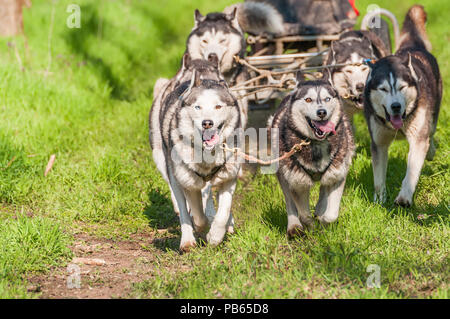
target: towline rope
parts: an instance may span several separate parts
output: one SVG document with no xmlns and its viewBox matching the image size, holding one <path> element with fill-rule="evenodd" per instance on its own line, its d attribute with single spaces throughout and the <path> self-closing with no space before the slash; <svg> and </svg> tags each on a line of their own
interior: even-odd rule
<svg viewBox="0 0 450 319">
<path fill-rule="evenodd" d="M 286 153 L 282 156 L 271 160 L 265 161 L 244 152 L 239 148 L 229 148 L 227 144 L 226 143 L 222 143 L 221 148 L 225 151 L 227 151 L 239 156 L 250 162 L 251 161 L 257 162 L 259 164 L 265 166 L 275 163 L 290 157 L 301 150 L 304 146 L 308 145 L 312 142 L 304 140 L 301 140 L 301 142 L 294 145 L 289 152 Z"/>
</svg>

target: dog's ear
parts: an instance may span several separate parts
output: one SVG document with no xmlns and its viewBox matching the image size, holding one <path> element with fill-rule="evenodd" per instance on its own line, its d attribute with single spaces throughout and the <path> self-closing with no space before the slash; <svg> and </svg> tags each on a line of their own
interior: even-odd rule
<svg viewBox="0 0 450 319">
<path fill-rule="evenodd" d="M 331 68 L 324 68 L 322 72 L 322 77 L 321 79 L 329 83 L 333 88 L 335 87 L 333 81 L 332 77 L 332 73 L 330 69 Z"/>
<path fill-rule="evenodd" d="M 204 16 L 202 15 L 198 9 L 196 9 L 194 14 L 195 24 L 196 26 L 204 20 Z"/>
<path fill-rule="evenodd" d="M 229 20 L 231 22 L 232 26 L 238 30 L 242 30 L 241 29 L 238 19 L 238 11 L 237 13 L 238 8 L 239 7 L 235 6 L 232 11 L 232 12 L 226 15 L 228 21 Z"/>
<path fill-rule="evenodd" d="M 193 78 L 193 85 L 194 87 L 198 87 L 201 86 L 202 83 L 201 76 L 200 72 L 198 72 L 195 70 L 194 69 Z"/>
<path fill-rule="evenodd" d="M 303 83 L 306 82 L 305 75 L 301 70 L 298 70 L 296 73 L 297 88 L 298 87 Z"/>
<path fill-rule="evenodd" d="M 235 6 L 232 11 L 232 12 L 226 15 L 226 16 L 229 21 L 233 21 L 237 16 L 237 6 Z"/>
<path fill-rule="evenodd" d="M 198 86 L 197 84 L 200 80 L 200 76 L 198 72 L 194 69 L 191 78 L 189 86 L 185 92 L 179 97 L 183 99 L 186 97 L 190 94 L 193 87 Z"/>
<path fill-rule="evenodd" d="M 184 71 L 188 69 L 191 63 L 191 58 L 189 54 L 189 53 L 186 52 L 183 56 L 182 60 L 182 64 L 181 69 Z"/>
<path fill-rule="evenodd" d="M 177 72 L 176 77 L 176 81 L 179 81 L 184 75 L 188 69 L 191 63 L 191 59 L 189 54 L 186 52 L 185 52 L 182 58 L 181 63 L 181 67 L 179 71 Z"/>
<path fill-rule="evenodd" d="M 413 78 L 416 82 L 418 81 L 418 77 L 416 73 L 412 64 L 412 58 L 410 53 L 408 53 L 407 66 L 409 69 Z"/>
<path fill-rule="evenodd" d="M 331 58 L 330 64 L 336 64 L 336 51 L 337 53 L 339 46 L 340 48 L 340 43 L 337 41 L 332 41 L 331 44 L 331 48 L 329 53 Z"/>
</svg>

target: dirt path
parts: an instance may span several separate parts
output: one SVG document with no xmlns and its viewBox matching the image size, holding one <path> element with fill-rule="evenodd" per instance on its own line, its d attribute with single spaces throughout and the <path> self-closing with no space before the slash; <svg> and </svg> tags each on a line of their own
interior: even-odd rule
<svg viewBox="0 0 450 319">
<path fill-rule="evenodd" d="M 147 234 L 136 236 L 132 240 L 118 241 L 103 239 L 82 234 L 75 236 L 75 242 L 71 248 L 76 258 L 84 258 L 84 262 L 79 262 L 75 258 L 69 265 L 76 271 L 79 266 L 80 288 L 68 288 L 68 281 L 75 287 L 77 282 L 70 279 L 77 277 L 75 272 L 65 267 L 50 270 L 50 274 L 41 275 L 31 278 L 28 289 L 31 292 L 41 292 L 41 298 L 123 298 L 129 297 L 132 290 L 132 284 L 152 277 L 155 273 L 154 264 L 158 251 L 152 247 L 146 249 L 143 244 L 150 245 L 159 239 Z M 96 264 L 88 264 L 92 261 Z"/>
</svg>

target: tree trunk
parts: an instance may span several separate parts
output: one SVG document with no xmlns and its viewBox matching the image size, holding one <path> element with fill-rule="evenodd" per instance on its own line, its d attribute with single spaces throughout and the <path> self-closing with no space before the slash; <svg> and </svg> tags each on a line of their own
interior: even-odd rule
<svg viewBox="0 0 450 319">
<path fill-rule="evenodd" d="M 12 36 L 24 33 L 23 32 L 23 23 L 22 10 L 23 6 L 30 7 L 31 5 L 31 0 L 0 0 L 0 36 Z"/>
</svg>

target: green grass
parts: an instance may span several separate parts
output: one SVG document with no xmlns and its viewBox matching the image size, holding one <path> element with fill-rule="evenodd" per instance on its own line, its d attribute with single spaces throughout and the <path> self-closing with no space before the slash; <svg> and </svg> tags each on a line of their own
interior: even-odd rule
<svg viewBox="0 0 450 319">
<path fill-rule="evenodd" d="M 17 219 L 10 219 L 3 221 L 0 227 L 0 269 L 0 295 L 2 298 L 21 297 L 25 296 L 26 285 L 22 277 L 23 273 L 43 272 L 52 266 L 59 266 L 66 258 L 71 256 L 71 252 L 67 245 L 69 241 L 68 235 L 64 233 L 59 225 L 55 225 L 52 221 L 41 217 L 29 218 L 25 215 L 19 215 Z"/>
<path fill-rule="evenodd" d="M 415 205 L 409 209 L 393 208 L 393 201 L 400 188 L 406 168 L 407 142 L 395 141 L 390 151 L 388 174 L 388 203 L 383 207 L 372 203 L 373 187 L 368 135 L 362 116 L 356 118 L 358 149 L 347 182 L 338 223 L 326 229 L 319 229 L 296 241 L 288 241 L 285 236 L 286 216 L 282 194 L 274 176 L 257 175 L 246 185 L 239 183 L 234 212 L 238 230 L 218 248 L 200 247 L 185 256 L 176 252 L 179 242 L 179 225 L 171 207 L 168 190 L 151 159 L 151 151 L 148 144 L 148 114 L 152 99 L 152 86 L 158 77 L 172 77 L 177 70 L 193 20 L 193 9 L 198 8 L 204 13 L 221 9 L 234 1 L 150 1 L 81 1 L 82 29 L 68 29 L 65 24 L 68 0 L 57 1 L 51 37 L 51 74 L 44 75 L 48 64 L 48 42 L 52 1 L 33 2 L 33 7 L 24 11 L 28 50 L 22 37 L 0 40 L 0 298 L 37 297 L 26 291 L 27 279 L 36 274 L 46 274 L 51 266 L 65 266 L 72 256 L 68 247 L 77 231 L 119 240 L 140 232 L 169 227 L 175 229 L 154 249 L 158 256 L 152 280 L 143 281 L 133 287 L 132 297 L 271 298 L 333 297 L 344 298 L 375 297 L 398 298 L 424 297 L 449 298 L 449 150 L 448 107 L 450 96 L 446 90 L 450 73 L 450 32 L 446 27 L 449 17 L 450 3 L 436 0 L 422 1 L 428 13 L 428 31 L 444 82 L 444 97 L 436 135 L 438 150 L 434 161 L 425 164 L 415 197 Z M 381 267 L 381 289 L 368 289 L 366 267 L 375 263 Z M 412 1 L 397 3 L 384 0 L 377 3 L 395 13 L 401 22 Z M 43 174 L 51 153 L 56 155 L 55 166 L 46 178 Z M 24 67 L 21 71 L 9 41 L 16 46 Z M 362 14 L 369 1 L 358 1 Z M 316 186 L 311 200 L 317 200 L 318 190 Z"/>
</svg>

